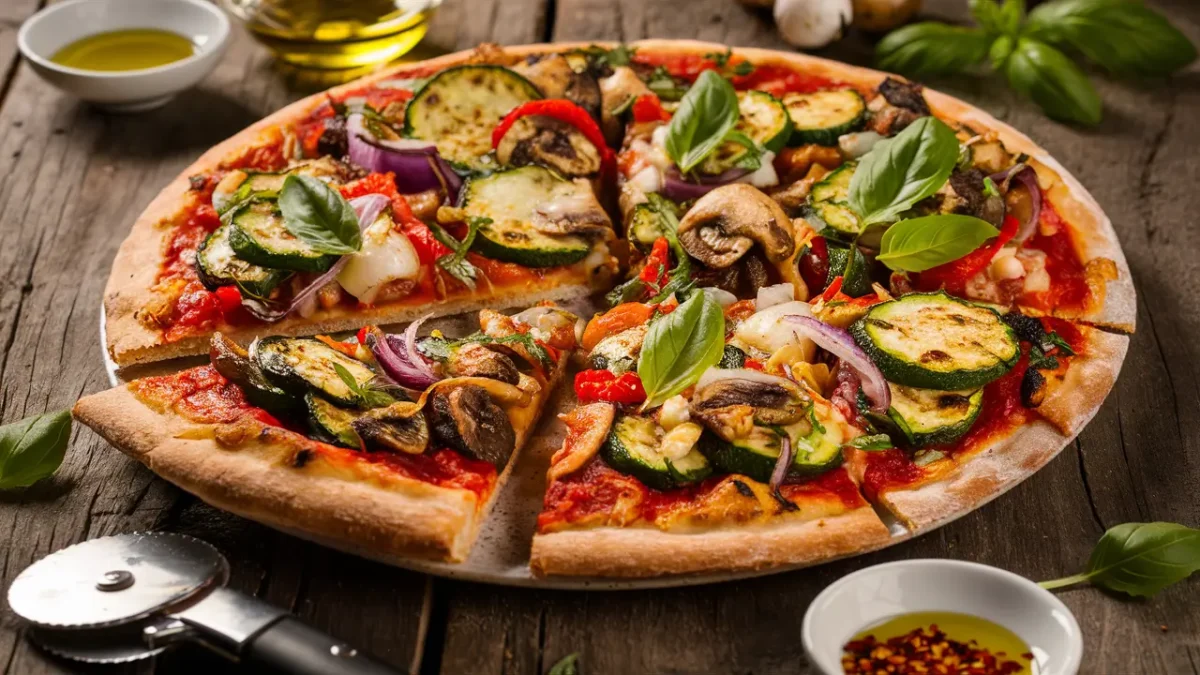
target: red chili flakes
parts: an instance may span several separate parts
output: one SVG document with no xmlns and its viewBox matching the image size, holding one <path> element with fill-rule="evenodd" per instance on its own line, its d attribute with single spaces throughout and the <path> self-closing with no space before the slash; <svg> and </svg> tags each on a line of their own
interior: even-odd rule
<svg viewBox="0 0 1200 675">
<path fill-rule="evenodd" d="M 872 634 L 861 640 L 852 640 L 845 645 L 842 660 L 843 670 L 848 675 L 905 675 L 909 674 L 936 675 L 1009 675 L 1022 672 L 1025 667 L 1016 661 L 1005 660 L 1005 652 L 992 652 L 979 646 L 974 640 L 964 643 L 949 638 L 934 623 L 928 629 L 918 628 L 904 635 L 891 638 L 881 644 Z"/>
</svg>

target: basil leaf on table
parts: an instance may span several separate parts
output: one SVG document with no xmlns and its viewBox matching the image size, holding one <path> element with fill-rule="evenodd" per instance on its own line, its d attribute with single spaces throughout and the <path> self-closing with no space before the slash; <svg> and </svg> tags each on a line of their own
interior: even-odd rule
<svg viewBox="0 0 1200 675">
<path fill-rule="evenodd" d="M 852 177 L 849 190 L 849 204 L 862 219 L 864 225 L 890 221 L 919 201 L 932 195 L 945 185 L 958 160 L 959 144 L 954 132 L 944 123 L 933 117 L 923 117 L 910 125 L 894 137 L 877 143 L 872 150 L 862 157 Z"/>
<path fill-rule="evenodd" d="M 705 70 L 683 97 L 669 124 L 665 144 L 668 155 L 685 174 L 691 171 L 708 155 L 724 142 L 729 131 L 733 129 L 739 116 L 737 96 L 732 84 L 712 70 Z"/>
<path fill-rule="evenodd" d="M 707 293 L 694 292 L 670 314 L 659 317 L 650 324 L 639 358 L 637 372 L 648 396 L 642 410 L 657 406 L 695 383 L 706 370 L 719 362 L 724 350 L 725 324 L 722 306 Z"/>
<path fill-rule="evenodd" d="M 1021 38 L 1003 65 L 1004 72 L 1014 90 L 1033 99 L 1052 119 L 1094 125 L 1100 122 L 1102 115 L 1102 103 L 1093 86 L 1078 66 L 1057 49 L 1034 39 Z"/>
<path fill-rule="evenodd" d="M 1200 569 L 1200 531 L 1180 524 L 1164 522 L 1128 523 L 1115 526 L 1106 531 L 1094 549 L 1085 572 L 1068 577 L 1039 583 L 1043 588 L 1051 589 L 1088 582 L 1106 589 L 1134 596 L 1150 597 L 1167 586 L 1185 579 Z"/>
<path fill-rule="evenodd" d="M 0 427 L 0 490 L 26 487 L 54 473 L 63 461 L 71 430 L 71 414 L 65 410 L 31 417 Z"/>
<path fill-rule="evenodd" d="M 547 673 L 547 675 L 579 675 L 578 664 L 579 653 L 573 653 L 568 655 L 553 665 Z"/>
<path fill-rule="evenodd" d="M 998 235 L 998 230 L 987 222 L 972 216 L 957 214 L 943 214 L 901 221 L 889 228 L 883 236 L 879 254 L 876 259 L 894 271 L 920 272 L 960 258 L 975 250 L 987 240 Z"/>
<path fill-rule="evenodd" d="M 285 180 L 278 198 L 278 204 L 287 230 L 313 248 L 324 253 L 343 255 L 357 252 L 361 247 L 361 234 L 357 217 L 353 209 L 340 193 L 314 177 L 308 176 L 289 175 Z"/>
<path fill-rule="evenodd" d="M 1052 44 L 1073 47 L 1089 59 L 1118 76 L 1129 77 L 1166 75 L 1191 63 L 1197 58 L 1197 50 L 1187 37 L 1160 14 L 1140 3 L 1121 0 L 1056 0 L 1037 7 L 1030 13 L 1028 31 L 1031 36 Z"/>
<path fill-rule="evenodd" d="M 876 62 L 881 69 L 918 76 L 929 76 L 959 73 L 983 62 L 988 53 L 992 38 L 981 30 L 943 24 L 935 22 L 924 22 L 906 26 L 890 33 L 877 44 L 876 51 Z"/>
</svg>

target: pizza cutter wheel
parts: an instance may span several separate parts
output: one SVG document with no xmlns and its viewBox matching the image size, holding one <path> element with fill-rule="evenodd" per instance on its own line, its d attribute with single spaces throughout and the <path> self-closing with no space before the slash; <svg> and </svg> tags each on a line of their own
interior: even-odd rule
<svg viewBox="0 0 1200 675">
<path fill-rule="evenodd" d="M 115 535 L 79 543 L 49 555 L 25 569 L 11 584 L 7 597 L 13 612 L 30 623 L 29 637 L 46 650 L 69 659 L 98 663 L 126 662 L 153 656 L 180 642 L 195 642 L 228 658 L 261 669 L 304 675 L 393 675 L 397 672 L 350 646 L 308 626 L 286 612 L 244 594 L 224 588 L 230 574 L 226 559 L 208 543 L 185 535 L 159 532 Z"/>
</svg>

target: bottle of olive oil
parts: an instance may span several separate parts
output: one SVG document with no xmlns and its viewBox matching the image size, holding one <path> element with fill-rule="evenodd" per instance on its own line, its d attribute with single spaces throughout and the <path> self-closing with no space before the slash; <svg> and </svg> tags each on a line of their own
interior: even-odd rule
<svg viewBox="0 0 1200 675">
<path fill-rule="evenodd" d="M 425 35 L 428 21 L 440 0 L 221 0 L 226 9 L 243 20 L 256 38 L 271 49 L 286 63 L 303 68 L 334 69 L 360 68 L 390 61 L 410 51 Z"/>
</svg>

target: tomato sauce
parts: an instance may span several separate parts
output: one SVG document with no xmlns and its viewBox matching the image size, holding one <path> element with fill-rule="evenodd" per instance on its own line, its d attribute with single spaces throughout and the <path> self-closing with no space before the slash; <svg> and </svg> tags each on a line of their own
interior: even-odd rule
<svg viewBox="0 0 1200 675">
<path fill-rule="evenodd" d="M 883 490 L 914 484 L 925 475 L 924 469 L 916 465 L 905 451 L 893 448 L 886 450 L 865 452 L 867 463 L 862 482 L 862 489 L 867 498 L 875 501 Z"/>
<path fill-rule="evenodd" d="M 362 452 L 340 448 L 335 448 L 350 460 L 386 465 L 391 470 L 403 476 L 442 487 L 470 490 L 481 497 L 490 492 L 497 479 L 497 468 L 489 462 L 470 459 L 453 450 L 444 448 L 417 455 L 412 455 L 384 452 Z"/>
<path fill-rule="evenodd" d="M 847 87 L 844 83 L 821 76 L 805 73 L 789 66 L 773 64 L 758 65 L 746 75 L 730 74 L 730 79 L 737 90 L 759 89 L 777 96 L 787 93 L 809 93 L 822 90 Z M 692 83 L 704 70 L 715 70 L 721 67 L 705 54 L 651 53 L 636 52 L 632 60 L 636 63 L 651 66 L 662 66 L 673 76 Z M 732 70 L 743 60 L 733 56 L 725 68 Z"/>
<path fill-rule="evenodd" d="M 1025 242 L 1024 247 L 1043 251 L 1046 255 L 1046 270 L 1051 279 L 1050 288 L 1045 292 L 1027 293 L 1020 299 L 1021 304 L 1046 309 L 1076 309 L 1085 308 L 1091 299 L 1091 293 L 1088 283 L 1084 264 L 1080 261 L 1070 228 L 1047 199 L 1043 203 L 1040 218 L 1041 225 L 1032 237 Z M 1043 229 L 1053 234 L 1042 234 Z"/>
</svg>

